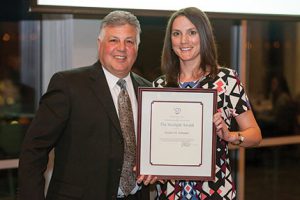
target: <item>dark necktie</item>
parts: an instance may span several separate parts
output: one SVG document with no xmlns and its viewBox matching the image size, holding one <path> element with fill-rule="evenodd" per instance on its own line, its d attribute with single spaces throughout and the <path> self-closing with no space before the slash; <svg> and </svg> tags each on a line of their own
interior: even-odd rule
<svg viewBox="0 0 300 200">
<path fill-rule="evenodd" d="M 119 119 L 122 131 L 123 138 L 124 142 L 124 158 L 122 171 L 120 181 L 120 187 L 124 194 L 127 195 L 133 190 L 136 185 L 136 177 L 133 171 L 133 168 L 135 164 L 136 148 L 135 136 L 134 129 L 134 123 L 132 109 L 131 105 L 130 98 L 126 89 L 126 81 L 123 79 L 121 79 L 116 83 L 120 86 L 121 90 L 118 97 L 118 103 Z"/>
</svg>

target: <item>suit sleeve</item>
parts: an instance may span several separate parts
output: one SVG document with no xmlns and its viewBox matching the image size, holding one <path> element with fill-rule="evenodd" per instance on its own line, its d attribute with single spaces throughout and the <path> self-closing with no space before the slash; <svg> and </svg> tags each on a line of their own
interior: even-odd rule
<svg viewBox="0 0 300 200">
<path fill-rule="evenodd" d="M 61 134 L 62 134 L 70 112 L 70 101 L 68 86 L 62 74 L 56 73 L 51 79 L 46 93 L 42 96 L 38 110 L 24 138 L 21 150 L 19 165 L 19 200 L 40 200 L 45 199 L 44 194 L 45 181 L 43 176 L 47 166 L 49 151 L 54 148 L 55 144 L 59 139 Z"/>
</svg>

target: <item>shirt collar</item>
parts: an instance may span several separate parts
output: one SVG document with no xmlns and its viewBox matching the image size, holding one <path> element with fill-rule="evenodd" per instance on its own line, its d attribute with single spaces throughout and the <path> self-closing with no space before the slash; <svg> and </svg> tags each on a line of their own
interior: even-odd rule
<svg viewBox="0 0 300 200">
<path fill-rule="evenodd" d="M 108 85 L 110 89 L 110 90 L 114 88 L 116 86 L 117 82 L 120 78 L 116 76 L 109 72 L 106 68 L 102 66 L 105 76 L 107 80 Z M 123 78 L 126 82 L 127 85 L 131 83 L 132 82 L 130 77 L 130 73 L 129 72 L 127 76 Z"/>
</svg>

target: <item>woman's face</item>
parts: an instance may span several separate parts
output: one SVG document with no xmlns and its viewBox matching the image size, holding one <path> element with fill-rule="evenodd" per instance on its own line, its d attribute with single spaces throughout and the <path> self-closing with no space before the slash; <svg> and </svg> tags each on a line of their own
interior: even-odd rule
<svg viewBox="0 0 300 200">
<path fill-rule="evenodd" d="M 181 61 L 196 61 L 200 60 L 200 37 L 198 32 L 196 28 L 191 22 L 189 19 L 184 16 L 178 16 L 173 22 L 171 33 L 171 39 L 173 51 L 176 53 Z"/>
</svg>

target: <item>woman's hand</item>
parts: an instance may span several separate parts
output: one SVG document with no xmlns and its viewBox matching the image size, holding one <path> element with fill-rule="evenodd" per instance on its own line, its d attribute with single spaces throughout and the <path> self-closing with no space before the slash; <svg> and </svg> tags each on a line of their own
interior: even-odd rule
<svg viewBox="0 0 300 200">
<path fill-rule="evenodd" d="M 137 183 L 140 184 L 143 182 L 144 185 L 153 184 L 157 181 L 162 182 L 160 183 L 164 183 L 165 182 L 161 180 L 157 180 L 159 179 L 155 176 L 149 175 L 140 175 L 137 179 Z M 135 166 L 133 170 L 134 172 L 136 171 L 136 167 Z"/>
<path fill-rule="evenodd" d="M 230 142 L 234 142 L 238 140 L 239 140 L 238 135 L 236 132 L 230 132 L 228 129 L 228 128 L 221 115 L 222 114 L 218 112 L 214 114 L 213 121 L 215 125 L 216 128 L 216 132 L 219 137 L 224 140 Z"/>
</svg>

